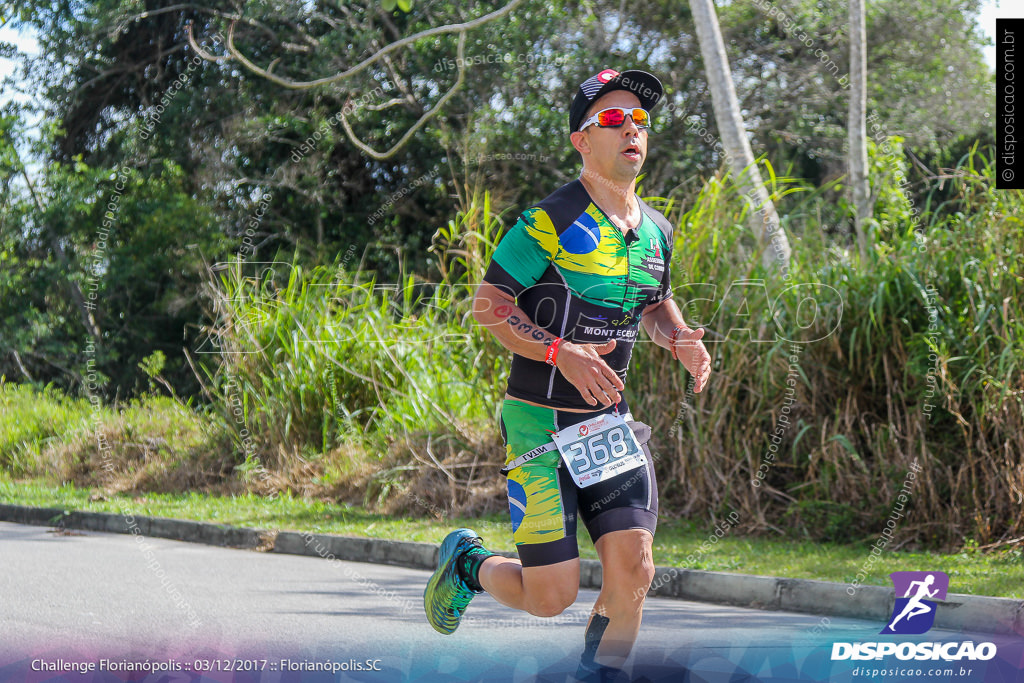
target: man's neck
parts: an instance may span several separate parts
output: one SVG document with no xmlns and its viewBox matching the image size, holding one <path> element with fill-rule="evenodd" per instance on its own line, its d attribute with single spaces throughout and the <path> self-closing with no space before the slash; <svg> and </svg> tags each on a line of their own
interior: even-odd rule
<svg viewBox="0 0 1024 683">
<path fill-rule="evenodd" d="M 608 178 L 584 167 L 580 175 L 581 180 L 591 197 L 600 207 L 608 212 L 618 214 L 628 214 L 635 205 L 635 178 L 629 181 L 619 181 Z"/>
</svg>

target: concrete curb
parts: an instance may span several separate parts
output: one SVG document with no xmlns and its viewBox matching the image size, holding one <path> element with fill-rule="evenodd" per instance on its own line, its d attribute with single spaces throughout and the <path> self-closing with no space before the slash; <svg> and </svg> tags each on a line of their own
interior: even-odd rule
<svg viewBox="0 0 1024 683">
<path fill-rule="evenodd" d="M 160 518 L 0 504 L 0 521 L 58 528 L 141 535 L 211 545 L 432 570 L 436 565 L 438 546 L 428 543 L 242 528 L 212 523 Z M 856 618 L 884 622 L 892 615 L 894 589 L 875 586 L 861 586 L 851 597 L 845 584 L 803 579 L 791 579 L 666 567 L 657 567 L 650 595 L 762 609 L 810 613 L 818 615 Z M 944 603 L 939 603 L 935 623 L 938 628 L 1024 635 L 1024 601 L 1004 598 L 950 594 Z M 583 559 L 581 563 L 580 587 L 598 590 L 601 586 L 602 572 L 599 561 Z M 518 557 L 515 553 L 502 552 L 503 557 Z"/>
</svg>

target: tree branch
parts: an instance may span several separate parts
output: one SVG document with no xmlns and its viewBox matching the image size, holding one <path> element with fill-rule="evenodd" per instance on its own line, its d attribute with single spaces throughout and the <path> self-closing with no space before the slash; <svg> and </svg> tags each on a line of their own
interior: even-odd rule
<svg viewBox="0 0 1024 683">
<path fill-rule="evenodd" d="M 214 55 L 205 51 L 194 38 L 193 34 L 192 23 L 190 20 L 186 26 L 189 44 L 192 49 L 201 57 L 206 61 L 215 62 L 221 62 L 228 61 L 232 58 L 228 55 Z"/>
<path fill-rule="evenodd" d="M 229 56 L 235 59 L 252 72 L 278 85 L 291 89 L 308 89 L 337 82 L 355 76 L 394 51 L 422 39 L 438 35 L 457 33 L 461 34 L 509 14 L 516 7 L 525 0 L 512 0 L 502 8 L 467 22 L 442 26 L 425 30 L 389 44 L 353 67 L 332 76 L 306 81 L 297 81 L 277 76 L 256 65 L 238 50 L 234 43 L 234 33 L 235 21 L 229 26 L 226 46 Z M 188 29 L 190 45 L 199 52 L 198 47 L 195 43 L 190 23 Z"/>
<path fill-rule="evenodd" d="M 364 108 L 374 111 L 378 111 L 386 109 L 399 104 L 408 103 L 408 98 L 394 98 L 392 99 L 377 105 L 369 105 L 371 104 L 364 105 Z"/>
<path fill-rule="evenodd" d="M 276 38 L 277 34 L 274 30 L 255 20 L 236 14 L 230 14 L 213 8 L 205 7 L 191 3 L 183 3 L 146 11 L 132 17 L 125 17 L 125 23 L 153 17 L 162 14 L 185 9 L 190 9 L 232 21 L 240 21 L 261 30 L 272 38 Z"/>
<path fill-rule="evenodd" d="M 464 50 L 466 33 L 462 31 L 459 35 L 458 48 L 457 52 L 458 78 L 449 91 L 445 93 L 432 108 L 425 112 L 415 124 L 386 152 L 379 152 L 360 140 L 355 134 L 348 121 L 343 108 L 339 113 L 340 122 L 351 142 L 359 149 L 376 160 L 384 160 L 394 155 L 407 141 L 414 134 L 431 118 L 435 115 L 463 84 L 465 75 Z"/>
</svg>

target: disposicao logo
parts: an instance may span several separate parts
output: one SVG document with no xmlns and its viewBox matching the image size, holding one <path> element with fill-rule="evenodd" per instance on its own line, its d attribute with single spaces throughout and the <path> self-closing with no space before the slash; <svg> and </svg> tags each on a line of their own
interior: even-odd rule
<svg viewBox="0 0 1024 683">
<path fill-rule="evenodd" d="M 949 586 L 949 576 L 942 571 L 921 572 L 903 571 L 890 574 L 895 590 L 896 598 L 889 624 L 879 633 L 886 634 L 914 635 L 926 633 L 934 624 L 937 603 L 945 600 Z"/>
<path fill-rule="evenodd" d="M 886 626 L 879 633 L 885 635 L 919 635 L 925 633 L 933 627 L 938 603 L 946 599 L 949 586 L 949 576 L 942 571 L 912 572 L 907 571 L 890 573 L 896 596 L 892 613 Z M 976 644 L 972 641 L 952 642 L 860 642 L 856 643 L 838 642 L 833 643 L 831 660 L 879 660 L 886 656 L 894 655 L 901 660 L 941 660 L 946 661 L 969 660 L 989 660 L 996 656 L 997 650 L 995 643 L 985 642 Z"/>
</svg>

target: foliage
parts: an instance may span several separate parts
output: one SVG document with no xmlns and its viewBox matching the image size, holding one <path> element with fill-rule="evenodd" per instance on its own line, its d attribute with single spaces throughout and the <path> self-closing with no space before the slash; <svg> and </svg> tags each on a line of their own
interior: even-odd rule
<svg viewBox="0 0 1024 683">
<path fill-rule="evenodd" d="M 611 0 L 526 2 L 511 15 L 469 33 L 466 46 L 467 78 L 462 90 L 400 154 L 384 162 L 367 160 L 348 141 L 336 118 L 345 108 L 356 135 L 379 149 L 390 145 L 455 82 L 455 35 L 445 34 L 421 40 L 391 54 L 388 65 L 371 68 L 350 79 L 311 90 L 286 90 L 228 62 L 201 62 L 191 72 L 186 26 L 211 53 L 221 54 L 229 17 L 240 16 L 235 32 L 237 47 L 255 63 L 287 78 L 308 79 L 337 74 L 391 41 L 427 28 L 486 14 L 505 2 L 387 4 L 374 0 L 352 3 L 240 3 L 230 0 L 187 6 L 167 0 L 149 2 L 144 13 L 133 0 L 99 0 L 55 5 L 28 0 L 19 23 L 36 31 L 42 49 L 31 70 L 52 117 L 64 127 L 50 147 L 49 157 L 68 164 L 78 154 L 91 167 L 110 168 L 127 158 L 142 168 L 159 159 L 171 160 L 184 171 L 188 189 L 216 214 L 237 251 L 263 196 L 271 195 L 270 207 L 254 229 L 259 261 L 298 251 L 305 263 L 325 264 L 355 243 L 384 280 L 394 281 L 403 263 L 422 273 L 432 229 L 451 215 L 450 191 L 485 180 L 499 208 L 521 209 L 575 175 L 578 159 L 566 140 L 565 112 L 579 82 L 603 66 L 645 68 L 664 77 L 667 98 L 657 111 L 646 182 L 672 196 L 697 173 L 711 174 L 722 162 L 711 149 L 717 132 L 689 10 L 675 2 L 648 3 L 640 13 Z M 779 166 L 818 183 L 840 174 L 846 98 L 838 77 L 845 73 L 845 0 L 778 4 L 806 30 L 813 44 L 808 48 L 752 3 L 728 3 L 720 13 L 734 75 L 756 148 Z M 980 56 L 981 37 L 971 26 L 978 0 L 944 0 L 938 3 L 873 3 L 869 18 L 871 107 L 879 112 L 888 135 L 903 135 L 918 154 L 931 153 L 957 132 L 984 129 L 991 85 Z M 156 126 L 144 140 L 135 129 L 142 121 Z M 821 48 L 834 63 L 822 64 L 814 50 Z M 901 31 L 907 24 L 928 26 L 928 31 Z"/>
<path fill-rule="evenodd" d="M 738 510 L 746 531 L 779 531 L 821 539 L 878 539 L 912 468 L 919 468 L 893 543 L 954 549 L 964 537 L 988 548 L 1020 535 L 1019 501 L 1024 405 L 1022 277 L 1018 255 L 1024 247 L 1023 193 L 994 191 L 991 160 L 971 153 L 955 175 L 956 199 L 970 210 L 950 215 L 923 210 L 917 222 L 879 202 L 875 216 L 881 238 L 863 270 L 844 248 L 831 246 L 816 218 L 829 195 L 764 168 L 800 255 L 787 283 L 765 278 L 743 225 L 749 207 L 726 177 L 716 176 L 679 208 L 667 199 L 649 198 L 678 224 L 673 275 L 677 301 L 689 323 L 704 325 L 715 365 L 708 391 L 693 395 L 683 368 L 658 349 L 639 344 L 626 388 L 632 411 L 655 428 L 652 443 L 666 514 L 700 518 Z M 484 196 L 469 196 L 470 209 L 436 234 L 438 266 L 447 278 L 436 286 L 410 276 L 398 287 L 382 287 L 372 274 L 348 268 L 306 268 L 296 262 L 276 265 L 273 272 L 231 265 L 212 286 L 218 313 L 210 335 L 216 353 L 202 359 L 212 433 L 230 447 L 225 473 L 257 491 L 329 492 L 349 500 L 353 494 L 384 509 L 497 510 L 504 502 L 495 468 L 502 456 L 493 422 L 508 358 L 468 314 L 473 283 L 488 260 L 501 225 Z M 897 198 L 896 175 L 871 179 L 883 196 Z"/>
<path fill-rule="evenodd" d="M 895 174 L 871 178 L 885 200 L 875 207 L 880 238 L 866 267 L 860 268 L 846 250 L 827 245 L 813 221 L 797 230 L 794 282 L 822 284 L 814 294 L 821 329 L 828 330 L 838 315 L 839 327 L 819 340 L 793 347 L 765 331 L 777 329 L 783 338 L 795 339 L 800 331 L 800 316 L 777 316 L 785 291 L 768 291 L 766 301 L 755 286 L 721 293 L 693 285 L 676 294 L 685 318 L 709 326 L 716 379 L 702 395 L 688 394 L 684 372 L 662 354 L 636 354 L 629 384 L 642 389 L 631 405 L 636 414 L 650 416 L 667 498 L 686 516 L 736 509 L 754 526 L 765 530 L 784 528 L 818 537 L 872 538 L 880 533 L 915 458 L 927 474 L 918 479 L 898 532 L 901 542 L 951 547 L 967 536 L 989 544 L 1020 535 L 1021 468 L 1024 376 L 1018 362 L 1024 352 L 1021 262 L 1010 255 L 1024 251 L 1023 193 L 995 191 L 992 161 L 971 153 L 949 180 L 967 211 L 947 216 L 922 207 L 918 221 L 899 197 Z M 767 278 L 739 245 L 745 203 L 718 178 L 711 179 L 681 216 L 676 250 L 684 249 L 673 282 L 728 284 Z M 750 483 L 762 466 L 767 475 L 759 487 Z M 790 218 L 815 211 L 785 207 Z M 813 204 L 828 200 L 822 195 L 798 201 Z M 771 440 L 781 426 L 781 444 Z M 832 291 L 842 298 L 838 309 Z"/>
<path fill-rule="evenodd" d="M 159 349 L 167 355 L 167 376 L 186 392 L 195 390 L 181 348 L 192 344 L 200 314 L 197 287 L 205 256 L 216 256 L 225 246 L 209 208 L 192 196 L 182 169 L 168 160 L 141 171 L 122 166 L 114 169 L 94 168 L 78 159 L 73 164 L 54 164 L 30 172 L 14 162 L 17 138 L 5 136 L 0 145 L 9 162 L 1 169 L 3 210 L 0 225 L 0 263 L 5 264 L 0 282 L 0 323 L 11 332 L 0 338 L 0 373 L 42 383 L 52 381 L 65 388 L 85 391 L 85 375 L 97 371 L 112 384 L 90 390 L 105 396 L 144 388 L 137 366 L 142 358 Z M 101 336 L 93 340 L 84 318 L 86 310 L 95 321 Z M 81 290 L 84 306 L 76 304 L 72 288 Z M 7 116 L 10 132 L 17 126 L 13 116 Z M 96 351 L 86 350 L 89 339 Z"/>
<path fill-rule="evenodd" d="M 490 421 L 504 368 L 494 340 L 471 324 L 472 276 L 479 277 L 497 238 L 496 226 L 486 195 L 437 234 L 439 259 L 448 277 L 433 286 L 410 274 L 398 286 L 379 282 L 373 274 L 335 266 L 308 269 L 295 262 L 249 273 L 242 264 L 231 264 L 212 288 L 218 324 L 209 330 L 211 348 L 217 351 L 204 365 L 214 417 L 239 445 L 240 459 L 274 471 L 295 473 L 294 481 L 314 470 L 317 477 L 333 478 L 352 469 L 346 459 L 356 444 L 383 470 L 396 451 L 444 472 L 450 484 L 468 491 L 482 475 L 481 471 L 453 474 L 446 464 L 472 455 L 474 463 L 489 446 Z M 242 439 L 244 429 L 253 439 Z"/>
<path fill-rule="evenodd" d="M 717 379 L 705 394 L 688 396 L 684 371 L 656 349 L 637 349 L 629 387 L 633 408 L 654 424 L 666 509 L 690 516 L 740 509 L 748 529 L 867 539 L 879 530 L 914 456 L 928 469 L 900 533 L 918 544 L 996 543 L 1020 532 L 1021 349 L 1021 193 L 995 191 L 992 184 L 991 77 L 980 58 L 976 0 L 901 3 L 879 0 L 868 7 L 870 111 L 878 112 L 871 166 L 874 244 L 868 264 L 849 257 L 848 210 L 841 195 L 846 2 L 798 0 L 783 8 L 808 31 L 810 46 L 752 3 L 723 4 L 721 20 L 739 95 L 769 182 L 795 249 L 789 287 L 760 285 L 757 249 L 742 227 L 751 208 L 718 170 L 715 126 L 689 11 L 675 2 L 656 1 L 636 12 L 610 0 L 527 2 L 511 16 L 468 35 L 466 84 L 443 112 L 392 159 L 370 162 L 353 147 L 337 123 L 343 109 L 360 137 L 379 149 L 396 140 L 454 81 L 455 35 L 418 40 L 350 81 L 309 90 L 285 90 L 227 61 L 192 60 L 186 27 L 214 54 L 233 16 L 238 47 L 256 63 L 293 79 L 335 74 L 393 39 L 495 9 L 499 2 L 240 3 L 233 0 L 184 6 L 167 0 L 90 0 L 57 4 L 26 0 L 13 22 L 36 31 L 41 53 L 27 63 L 45 121 L 34 132 L 26 123 L 37 111 L 8 104 L 0 124 L 0 375 L 56 391 L 114 400 L 166 390 L 194 401 L 211 428 L 183 433 L 183 450 L 135 441 L 145 410 L 110 419 L 101 432 L 120 444 L 123 487 L 234 484 L 253 490 L 363 496 L 380 506 L 495 509 L 505 504 L 492 466 L 502 457 L 493 422 L 508 355 L 471 320 L 468 304 L 507 216 L 536 201 L 576 174 L 579 160 L 566 142 L 565 111 L 579 82 L 603 66 L 645 68 L 663 76 L 668 94 L 656 117 L 643 184 L 678 225 L 674 280 L 686 319 L 708 326 Z M 76 431 L 75 409 L 46 408 L 29 423 L 36 442 L 10 428 L 0 464 L 17 472 L 38 471 L 57 448 L 66 477 L 94 476 L 96 434 Z M 780 444 L 771 443 L 786 396 L 795 396 Z M 760 487 L 750 485 L 773 444 L 779 446 Z M 67 429 L 69 444 L 42 443 Z"/>
<path fill-rule="evenodd" d="M 730 3 L 720 10 L 720 19 L 739 95 L 755 148 L 765 152 L 779 167 L 795 163 L 795 174 L 819 183 L 844 173 L 849 77 L 848 4 L 845 0 L 792 0 L 784 2 Z M 877 113 L 882 138 L 899 135 L 918 156 L 934 155 L 961 134 L 976 138 L 991 126 L 994 79 L 979 50 L 986 40 L 976 25 L 980 0 L 944 0 L 912 3 L 881 0 L 866 6 L 868 114 Z"/>
<path fill-rule="evenodd" d="M 165 397 L 149 396 L 111 409 L 97 401 L 69 397 L 51 385 L 44 387 L 13 384 L 0 377 L 0 471 L 4 476 L 25 477 L 44 477 L 60 485 L 69 483 L 100 488 L 109 494 L 118 491 L 176 491 L 217 486 L 218 490 L 231 490 L 231 481 L 225 487 L 225 460 L 221 443 L 205 429 L 201 419 L 190 409 Z"/>
</svg>

